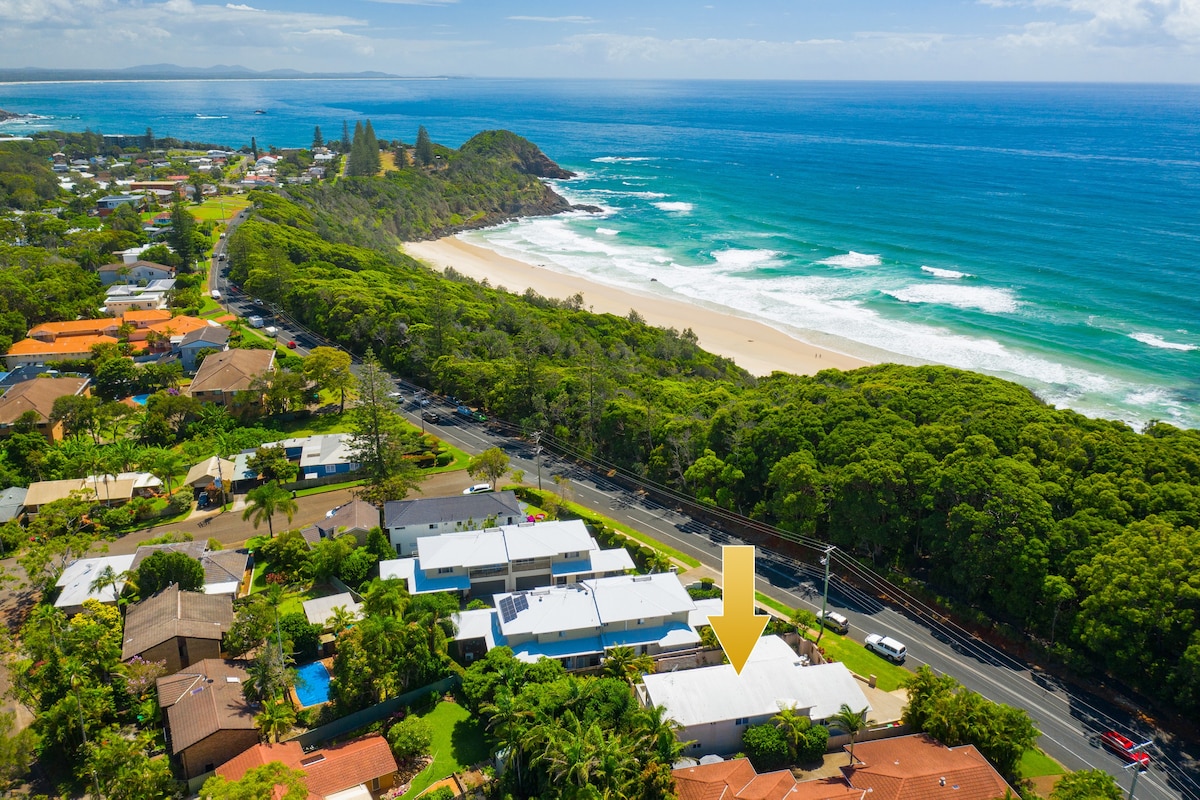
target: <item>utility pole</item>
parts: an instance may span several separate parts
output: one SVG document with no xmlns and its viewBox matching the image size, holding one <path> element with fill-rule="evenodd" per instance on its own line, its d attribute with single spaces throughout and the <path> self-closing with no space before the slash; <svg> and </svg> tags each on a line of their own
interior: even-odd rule
<svg viewBox="0 0 1200 800">
<path fill-rule="evenodd" d="M 1129 791 L 1128 800 L 1134 800 L 1134 794 L 1139 776 L 1142 769 L 1142 763 L 1138 760 L 1137 755 L 1145 748 L 1150 747 L 1153 743 L 1150 739 L 1134 746 L 1127 751 L 1133 759 L 1131 762 L 1123 767 L 1125 769 L 1133 768 L 1133 777 Z"/>
<path fill-rule="evenodd" d="M 821 559 L 821 563 L 824 567 L 824 586 L 820 616 L 818 618 L 818 634 L 817 641 L 818 645 L 825 629 L 824 620 L 827 605 L 831 559 L 831 555 L 835 547 L 832 545 L 827 545 L 824 551 L 824 555 Z"/>
<path fill-rule="evenodd" d="M 538 487 L 540 492 L 542 489 L 541 456 L 542 450 L 540 444 L 541 431 L 536 431 L 532 434 L 535 446 L 535 456 L 537 469 Z"/>
</svg>

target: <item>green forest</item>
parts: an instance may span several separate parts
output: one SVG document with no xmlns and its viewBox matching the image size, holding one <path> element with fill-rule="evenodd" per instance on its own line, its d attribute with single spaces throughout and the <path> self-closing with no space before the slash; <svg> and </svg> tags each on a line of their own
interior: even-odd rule
<svg viewBox="0 0 1200 800">
<path fill-rule="evenodd" d="M 412 168 L 254 196 L 258 211 L 230 241 L 231 277 L 250 293 L 279 303 L 304 324 L 358 353 L 372 348 L 387 366 L 442 393 L 456 395 L 528 430 L 541 429 L 574 447 L 717 506 L 832 543 L 878 569 L 898 572 L 985 616 L 1014 627 L 1079 674 L 1106 673 L 1186 714 L 1200 706 L 1200 563 L 1200 433 L 1151 422 L 1143 431 L 1048 406 L 1026 389 L 1003 380 L 943 367 L 880 365 L 845 373 L 831 369 L 809 377 L 781 374 L 757 380 L 729 361 L 700 349 L 692 332 L 651 328 L 632 310 L 626 318 L 588 313 L 582 296 L 550 300 L 531 292 L 518 296 L 455 275 L 435 273 L 402 254 L 401 241 L 453 231 L 461 224 L 553 207 L 527 142 L 512 134 L 483 133 L 456 151 L 440 149 L 445 165 L 432 171 Z"/>
</svg>

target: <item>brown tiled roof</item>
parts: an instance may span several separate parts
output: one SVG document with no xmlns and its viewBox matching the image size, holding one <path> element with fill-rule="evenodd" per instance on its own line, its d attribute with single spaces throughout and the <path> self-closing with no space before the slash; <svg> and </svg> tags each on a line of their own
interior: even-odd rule
<svg viewBox="0 0 1200 800">
<path fill-rule="evenodd" d="M 275 761 L 281 762 L 287 767 L 304 771 L 310 799 L 320 800 L 328 795 L 345 790 L 391 773 L 397 769 L 397 765 L 386 740 L 380 734 L 370 734 L 350 741 L 304 753 L 298 741 L 293 740 L 276 744 L 261 744 L 251 748 L 217 768 L 216 772 L 230 781 L 237 781 L 250 769 Z"/>
<path fill-rule="evenodd" d="M 379 526 L 379 509 L 375 506 L 362 500 L 356 499 L 342 506 L 330 517 L 319 522 L 317 526 L 328 533 L 332 531 L 335 535 L 342 529 L 349 531 L 357 529 L 367 530 Z"/>
<path fill-rule="evenodd" d="M 256 350 L 234 349 L 213 354 L 204 360 L 189 389 L 190 393 L 219 391 L 226 392 L 233 392 L 248 389 L 253 379 L 269 370 L 273 364 L 274 350 Z"/>
<path fill-rule="evenodd" d="M 679 800 L 863 800 L 866 791 L 850 787 L 842 778 L 827 778 L 797 783 L 789 771 L 783 770 L 758 775 L 746 758 L 732 760 L 672 770 L 676 783 L 676 793 Z"/>
<path fill-rule="evenodd" d="M 172 753 L 177 754 L 217 732 L 225 730 L 251 730 L 255 728 L 254 718 L 259 710 L 243 698 L 243 686 L 250 678 L 241 663 L 216 659 L 205 659 L 172 676 L 161 678 L 157 681 L 160 706 L 166 709 L 168 744 Z"/>
<path fill-rule="evenodd" d="M 177 637 L 220 640 L 224 632 L 228 631 L 233 621 L 232 599 L 226 595 L 209 595 L 193 592 L 184 592 L 174 585 L 131 607 L 126 614 L 122 660 L 128 659 L 152 647 Z"/>
<path fill-rule="evenodd" d="M 80 394 L 88 384 L 89 379 L 68 377 L 50 378 L 39 378 L 21 382 L 11 387 L 0 399 L 0 424 L 12 424 L 24 413 L 31 410 L 36 412 L 42 421 L 48 420 L 55 401 L 60 397 Z"/>
<path fill-rule="evenodd" d="M 139 267 L 151 267 L 172 273 L 176 272 L 174 268 L 170 266 L 142 259 L 139 259 L 131 263 L 119 262 L 111 263 L 103 265 L 97 268 L 99 272 L 119 272 L 123 268 L 133 269 Z"/>
<path fill-rule="evenodd" d="M 855 757 L 863 763 L 841 768 L 848 781 L 855 788 L 869 790 L 872 800 L 938 800 L 942 798 L 957 800 L 993 800 L 1009 791 L 1018 796 L 973 745 L 948 748 L 925 734 L 905 736 L 858 743 L 855 747 Z"/>
</svg>

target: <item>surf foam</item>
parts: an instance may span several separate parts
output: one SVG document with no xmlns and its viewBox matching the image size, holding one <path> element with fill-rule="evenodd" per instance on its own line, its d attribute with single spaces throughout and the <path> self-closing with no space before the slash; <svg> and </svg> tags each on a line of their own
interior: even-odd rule
<svg viewBox="0 0 1200 800">
<path fill-rule="evenodd" d="M 946 305 L 964 309 L 974 309 L 989 313 L 1015 313 L 1020 305 L 1010 290 L 981 287 L 967 287 L 933 284 L 925 284 L 912 286 L 897 290 L 881 290 L 886 294 L 906 303 L 926 303 Z"/>
<path fill-rule="evenodd" d="M 743 270 L 771 261 L 777 255 L 777 251 L 766 249 L 745 250 L 741 249 L 728 248 L 722 250 L 714 251 L 712 255 L 718 266 L 731 270 Z"/>
<path fill-rule="evenodd" d="M 969 273 L 947 269 L 932 267 L 924 265 L 920 267 L 922 271 L 935 277 L 947 279 L 961 279 L 965 277 L 974 277 Z"/>
<path fill-rule="evenodd" d="M 675 213 L 690 213 L 694 208 L 694 204 L 687 202 L 657 202 L 652 204 L 663 211 Z"/>
<path fill-rule="evenodd" d="M 1129 337 L 1144 344 L 1157 348 L 1178 351 L 1190 351 L 1198 349 L 1197 345 L 1182 343 L 1170 342 L 1155 334 L 1139 332 L 1130 334 Z"/>
<path fill-rule="evenodd" d="M 830 257 L 817 262 L 825 265 L 838 267 L 861 268 L 879 266 L 882 262 L 880 256 L 875 254 L 864 254 L 851 251 L 845 254 Z"/>
</svg>

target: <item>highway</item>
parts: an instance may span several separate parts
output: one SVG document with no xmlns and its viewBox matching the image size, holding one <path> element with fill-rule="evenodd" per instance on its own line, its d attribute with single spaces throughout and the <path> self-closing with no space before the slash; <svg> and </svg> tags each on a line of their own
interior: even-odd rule
<svg viewBox="0 0 1200 800">
<path fill-rule="evenodd" d="M 1151 767 L 1137 777 L 1135 797 L 1144 800 L 1200 800 L 1200 773 L 1195 752 L 1166 731 L 1156 729 L 1133 712 L 1134 701 L 1115 702 L 1078 687 L 1068 685 L 1000 651 L 944 619 L 835 550 L 828 607 L 849 617 L 852 637 L 861 642 L 867 633 L 882 632 L 907 645 L 909 669 L 925 664 L 990 699 L 1026 710 L 1042 733 L 1039 746 L 1071 770 L 1101 769 L 1114 776 L 1128 795 L 1134 776 L 1117 756 L 1099 746 L 1098 735 L 1114 729 L 1139 743 L 1150 740 Z M 539 462 L 543 486 L 552 487 L 555 474 L 569 478 L 574 500 L 634 527 L 721 572 L 721 545 L 745 543 L 730 534 L 664 506 L 607 479 L 605 469 L 591 469 L 544 451 Z M 537 448 L 530 442 L 504 434 L 499 426 L 468 422 L 453 415 L 454 405 L 434 395 L 427 395 L 443 423 L 434 425 L 423 421 L 414 398 L 424 389 L 397 379 L 401 412 L 412 422 L 471 454 L 496 446 L 508 452 L 514 469 L 524 470 L 529 482 L 538 481 Z M 820 608 L 824 574 L 818 549 L 804 562 L 759 547 L 756 563 L 759 591 L 791 607 Z M 321 343 L 337 347 L 282 315 L 273 316 L 279 342 L 295 341 L 298 356 Z M 243 317 L 264 310 L 243 295 L 232 291 L 221 268 L 213 278 L 229 310 Z M 223 251 L 225 240 L 220 240 L 214 259 Z M 838 575 L 851 577 L 859 589 Z M 888 605 L 876 597 L 889 597 Z"/>
</svg>

